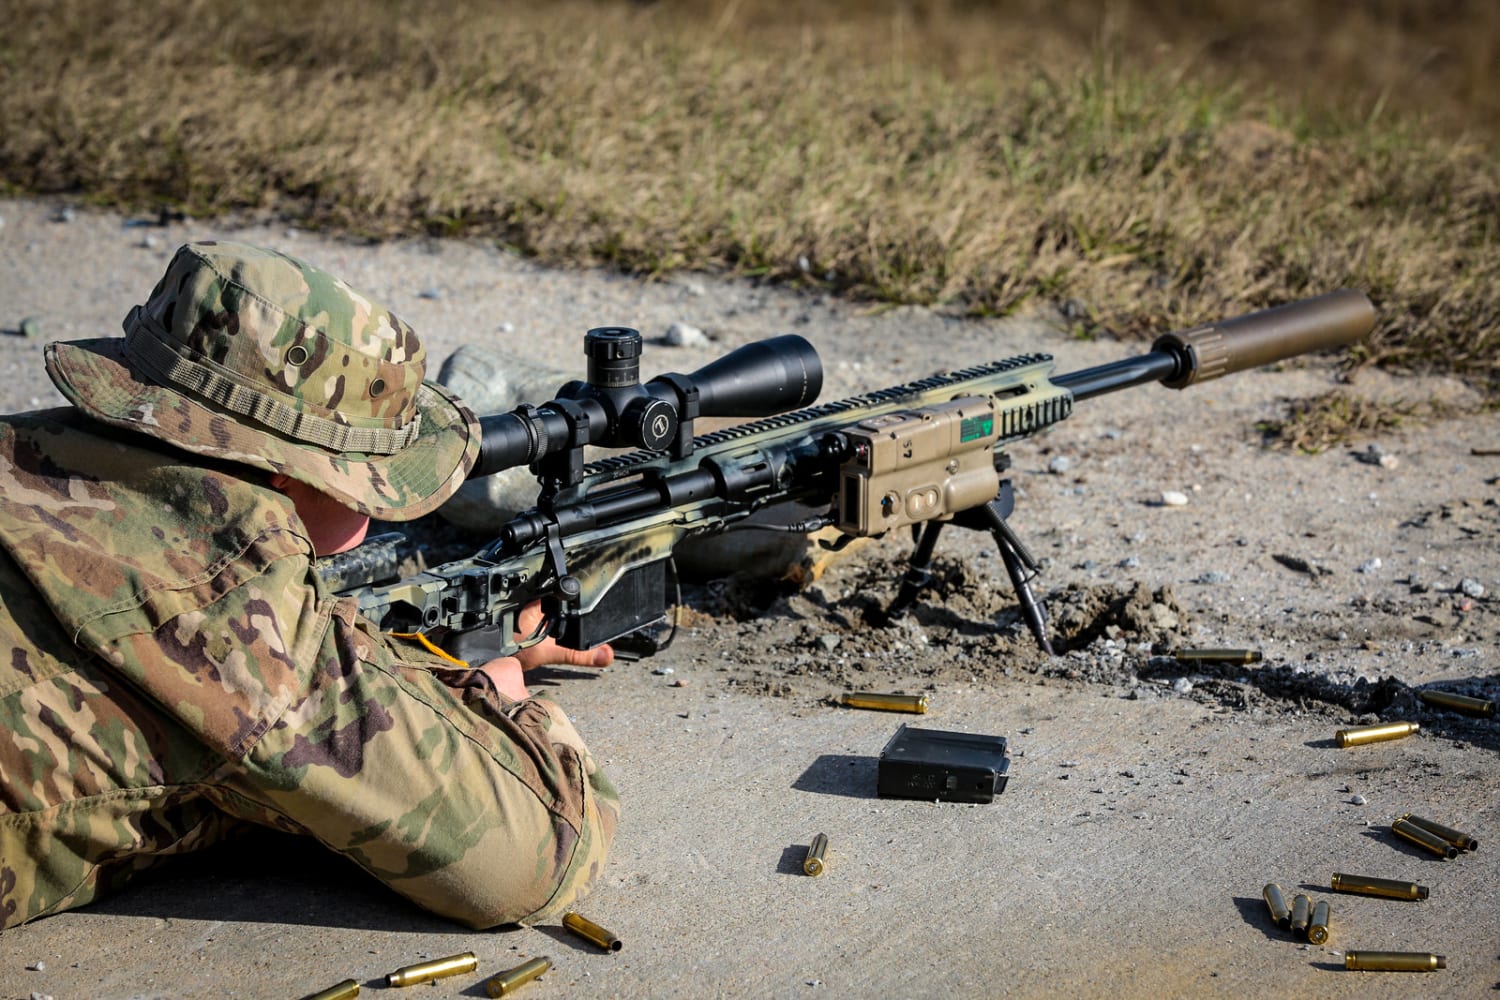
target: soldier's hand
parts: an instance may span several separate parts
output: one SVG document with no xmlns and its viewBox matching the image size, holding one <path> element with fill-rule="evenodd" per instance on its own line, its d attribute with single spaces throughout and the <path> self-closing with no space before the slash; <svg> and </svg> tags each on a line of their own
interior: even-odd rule
<svg viewBox="0 0 1500 1000">
<path fill-rule="evenodd" d="M 577 650 L 562 646 L 549 636 L 539 642 L 510 656 L 495 658 L 479 668 L 488 674 L 500 692 L 518 701 L 530 696 L 524 680 L 524 671 L 543 666 L 556 665 L 582 667 L 604 667 L 613 663 L 613 648 L 606 644 L 590 650 Z M 525 607 L 518 616 L 518 638 L 530 635 L 540 624 L 543 616 L 539 602 L 534 601 Z"/>
</svg>

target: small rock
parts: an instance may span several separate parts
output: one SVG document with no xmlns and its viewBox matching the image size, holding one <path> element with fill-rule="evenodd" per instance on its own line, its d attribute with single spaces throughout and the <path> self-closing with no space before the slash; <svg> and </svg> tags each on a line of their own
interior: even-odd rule
<svg viewBox="0 0 1500 1000">
<path fill-rule="evenodd" d="M 30 995 L 30 1000 L 54 1000 L 51 995 L 33 991 Z"/>
<path fill-rule="evenodd" d="M 54 222 L 63 223 L 70 223 L 75 219 L 76 215 L 75 210 L 69 206 L 64 206 L 55 213 L 52 218 Z"/>
<path fill-rule="evenodd" d="M 1203 584 L 1221 584 L 1229 582 L 1231 578 L 1229 575 L 1220 571 L 1211 571 L 1201 575 L 1196 578 L 1196 582 Z"/>
<path fill-rule="evenodd" d="M 685 679 L 679 678 L 672 681 L 669 686 L 676 688 L 683 688 L 687 686 L 689 682 Z"/>
<path fill-rule="evenodd" d="M 1357 568 L 1357 572 L 1364 574 L 1371 574 L 1377 571 L 1382 567 L 1382 563 L 1381 559 L 1377 557 L 1369 560 L 1363 563 Z"/>
<path fill-rule="evenodd" d="M 832 634 L 824 634 L 819 637 L 818 642 L 827 652 L 832 652 L 838 647 L 841 641 L 840 637 Z"/>
<path fill-rule="evenodd" d="M 441 298 L 442 292 L 437 288 L 430 287 L 417 292 L 419 298 L 429 300 L 436 300 Z"/>
<path fill-rule="evenodd" d="M 37 317 L 29 316 L 22 319 L 19 325 L 18 332 L 23 336 L 29 338 L 33 338 L 41 336 L 42 330 L 41 322 Z"/>
<path fill-rule="evenodd" d="M 1194 686 L 1192 682 L 1185 677 L 1178 677 L 1172 686 L 1174 692 L 1185 695 L 1191 692 Z"/>
<path fill-rule="evenodd" d="M 44 961 L 40 960 L 27 965 L 26 968 L 29 971 L 33 971 L 40 972 L 45 971 L 46 966 Z"/>
<path fill-rule="evenodd" d="M 661 666 L 653 669 L 652 674 L 665 676 L 674 674 L 675 672 L 674 668 L 667 666 Z"/>
<path fill-rule="evenodd" d="M 146 235 L 136 244 L 140 248 L 150 250 L 155 250 L 161 247 L 162 243 L 161 239 L 157 236 L 153 235 Z"/>
<path fill-rule="evenodd" d="M 1160 501 L 1162 506 L 1173 507 L 1179 507 L 1188 505 L 1188 497 L 1181 491 L 1162 491 Z"/>
<path fill-rule="evenodd" d="M 1479 582 L 1470 578 L 1464 578 L 1459 585 L 1459 590 L 1468 597 L 1476 599 L 1485 597 L 1486 590 Z"/>
<path fill-rule="evenodd" d="M 1118 563 L 1119 568 L 1128 569 L 1134 569 L 1140 566 L 1140 558 L 1135 556 L 1130 556 Z"/>
<path fill-rule="evenodd" d="M 1362 795 L 1358 794 L 1353 794 L 1350 799 L 1350 803 L 1357 806 L 1365 805 L 1367 802 L 1366 798 Z"/>
<path fill-rule="evenodd" d="M 515 332 L 515 325 L 511 322 L 507 321 L 499 324 L 497 328 L 497 332 L 508 334 Z"/>
<path fill-rule="evenodd" d="M 810 272 L 811 268 L 811 264 L 807 256 L 803 255 L 799 255 L 797 259 L 797 265 L 799 270 L 804 273 Z"/>
<path fill-rule="evenodd" d="M 685 323 L 674 322 L 668 328 L 664 336 L 664 341 L 668 346 L 683 347 L 691 347 L 702 346 L 708 343 L 708 338 L 703 330 Z"/>
<path fill-rule="evenodd" d="M 1048 464 L 1047 470 L 1050 474 L 1059 475 L 1068 472 L 1072 465 L 1072 460 L 1066 456 L 1059 455 L 1052 458 Z"/>
</svg>

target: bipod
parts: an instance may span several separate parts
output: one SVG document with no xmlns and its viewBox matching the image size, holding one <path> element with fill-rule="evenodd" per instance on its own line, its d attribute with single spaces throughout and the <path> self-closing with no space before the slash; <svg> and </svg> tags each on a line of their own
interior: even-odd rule
<svg viewBox="0 0 1500 1000">
<path fill-rule="evenodd" d="M 996 497 L 985 504 L 957 514 L 950 523 L 967 529 L 989 531 L 995 541 L 1027 625 L 1042 649 L 1050 656 L 1054 651 L 1047 636 L 1047 618 L 1044 608 L 1031 591 L 1028 583 L 1038 572 L 1038 563 L 1005 520 L 1014 510 L 1014 496 L 1010 481 L 1002 480 Z M 932 580 L 930 568 L 937 539 L 945 523 L 936 520 L 923 523 L 897 595 L 885 611 L 884 618 L 894 617 L 911 605 Z"/>
</svg>

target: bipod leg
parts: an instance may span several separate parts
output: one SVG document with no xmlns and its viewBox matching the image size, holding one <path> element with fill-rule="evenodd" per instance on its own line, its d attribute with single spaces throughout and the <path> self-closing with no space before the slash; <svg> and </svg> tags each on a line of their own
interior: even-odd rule
<svg viewBox="0 0 1500 1000">
<path fill-rule="evenodd" d="M 1028 570 L 1033 576 L 1038 568 L 1038 564 L 1005 520 L 998 502 L 992 501 L 981 508 L 997 545 L 1027 625 L 1043 650 L 1049 655 L 1055 655 L 1047 635 L 1047 620 L 1045 610 L 1030 590 Z"/>
<path fill-rule="evenodd" d="M 885 610 L 883 617 L 888 620 L 899 614 L 912 604 L 932 579 L 930 569 L 933 553 L 943 522 L 929 521 L 923 524 L 906 571 L 902 578 L 897 596 Z"/>
</svg>

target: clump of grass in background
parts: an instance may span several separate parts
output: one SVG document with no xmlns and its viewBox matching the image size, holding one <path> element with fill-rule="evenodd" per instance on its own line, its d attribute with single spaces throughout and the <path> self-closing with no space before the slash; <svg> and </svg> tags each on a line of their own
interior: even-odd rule
<svg viewBox="0 0 1500 1000">
<path fill-rule="evenodd" d="M 1492 143 L 1500 128 L 1493 68 L 1500 9 L 1477 2 L 1431 17 L 1415 1 L 1381 0 L 1349 10 L 1291 0 L 1087 4 L 911 2 L 786 5 L 763 0 L 624 2 L 302 2 L 16 0 L 0 50 L 0 177 L 10 192 L 72 192 L 125 209 L 167 202 L 199 215 L 245 210 L 276 213 L 308 225 L 379 238 L 428 233 L 490 238 L 552 264 L 613 266 L 646 273 L 704 267 L 822 286 L 866 300 L 927 304 L 981 316 L 1065 303 L 1082 333 L 1148 334 L 1350 285 L 1368 291 L 1382 315 L 1363 362 L 1461 373 L 1500 400 L 1500 173 Z M 1439 42 L 1450 50 L 1437 71 L 1417 58 Z M 1266 45 L 1277 26 L 1297 45 Z"/>
</svg>

